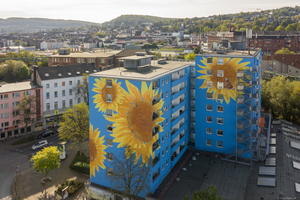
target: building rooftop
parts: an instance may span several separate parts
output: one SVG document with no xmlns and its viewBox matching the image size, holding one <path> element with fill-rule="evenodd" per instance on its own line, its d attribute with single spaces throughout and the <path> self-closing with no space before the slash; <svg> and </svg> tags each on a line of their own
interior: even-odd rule
<svg viewBox="0 0 300 200">
<path fill-rule="evenodd" d="M 141 72 L 140 72 L 136 69 L 126 69 L 122 67 L 116 68 L 114 68 L 106 70 L 92 74 L 89 76 L 96 77 L 107 77 L 123 79 L 130 79 L 143 80 L 150 81 L 154 79 L 158 78 L 158 76 L 163 76 L 172 72 L 172 71 L 176 71 L 180 69 L 190 65 L 194 65 L 194 62 L 182 62 L 168 61 L 164 64 L 158 64 L 158 61 L 152 61 L 149 70 Z M 137 56 L 140 57 L 142 56 Z"/>
<path fill-rule="evenodd" d="M 115 55 L 115 53 L 107 52 L 109 53 L 100 52 L 102 53 L 71 53 L 67 55 L 63 55 L 55 54 L 48 57 L 65 57 L 80 58 L 89 58 L 104 57 L 109 57 Z"/>
<path fill-rule="evenodd" d="M 155 55 L 147 55 L 141 56 L 133 55 L 135 56 L 130 56 L 118 58 L 120 60 L 141 60 L 142 59 L 155 57 Z"/>
<path fill-rule="evenodd" d="M 147 56 L 148 55 L 155 55 L 155 54 L 151 52 L 144 49 L 125 49 L 116 54 L 117 57 L 123 57 L 136 55 L 136 52 L 145 52 Z"/>
<path fill-rule="evenodd" d="M 0 85 L 0 93 L 5 93 L 17 91 L 21 91 L 33 89 L 40 87 L 40 86 L 29 81 L 24 82 L 8 83 L 6 84 Z"/>
<path fill-rule="evenodd" d="M 248 54 L 248 50 L 241 51 L 229 50 L 231 51 L 224 50 L 220 50 L 209 52 L 205 52 L 201 54 L 197 54 L 196 56 L 206 56 L 210 55 L 216 57 L 229 57 L 227 56 L 234 57 L 253 57 L 257 55 L 261 49 L 259 48 L 255 48 L 257 49 L 251 49 L 250 51 L 250 55 Z M 222 52 L 223 53 L 218 53 L 218 52 Z"/>
</svg>

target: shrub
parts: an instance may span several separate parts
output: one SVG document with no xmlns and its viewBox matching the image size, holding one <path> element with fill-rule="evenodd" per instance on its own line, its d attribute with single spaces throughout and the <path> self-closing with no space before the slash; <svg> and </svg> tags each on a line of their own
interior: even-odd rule
<svg viewBox="0 0 300 200">
<path fill-rule="evenodd" d="M 66 187 L 68 186 L 69 187 L 68 190 L 69 195 L 71 196 L 77 191 L 83 187 L 84 183 L 81 182 L 76 180 L 72 180 L 70 181 L 68 180 L 66 181 L 60 185 L 58 187 L 56 191 L 56 194 L 57 192 L 60 196 L 62 194 L 62 190 Z"/>
<path fill-rule="evenodd" d="M 35 136 L 36 135 L 31 135 L 33 136 L 30 136 L 26 138 L 21 138 L 12 143 L 11 145 L 16 145 L 25 143 L 33 141 L 36 139 Z"/>
<path fill-rule="evenodd" d="M 89 157 L 88 157 L 84 154 L 83 153 L 80 157 L 80 155 L 79 151 L 78 151 L 75 157 L 70 165 L 70 169 L 76 170 L 77 171 L 81 173 L 84 173 L 89 175 L 90 173 Z"/>
</svg>

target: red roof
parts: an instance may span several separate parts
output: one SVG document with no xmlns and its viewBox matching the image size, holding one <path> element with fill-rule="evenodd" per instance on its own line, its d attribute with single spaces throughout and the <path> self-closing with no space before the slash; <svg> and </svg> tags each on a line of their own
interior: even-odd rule
<svg viewBox="0 0 300 200">
<path fill-rule="evenodd" d="M 275 54 L 274 56 L 274 60 L 276 60 L 283 63 L 299 68 L 300 68 L 300 56 L 299 54 L 295 55 L 291 54 Z"/>
<path fill-rule="evenodd" d="M 273 56 L 267 55 L 263 55 L 262 58 L 262 60 L 269 60 L 273 61 Z"/>
</svg>

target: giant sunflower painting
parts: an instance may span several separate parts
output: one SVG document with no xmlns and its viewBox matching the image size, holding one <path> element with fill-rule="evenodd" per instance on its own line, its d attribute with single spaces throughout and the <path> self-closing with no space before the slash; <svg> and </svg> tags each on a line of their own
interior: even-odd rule
<svg viewBox="0 0 300 200">
<path fill-rule="evenodd" d="M 104 142 L 104 136 L 103 136 L 99 138 L 100 132 L 98 129 L 93 130 L 93 125 L 90 124 L 89 133 L 89 137 L 90 155 L 90 176 L 92 176 L 92 174 L 95 178 L 95 172 L 96 170 L 99 171 L 99 166 L 103 169 L 105 169 L 106 168 L 103 162 L 106 159 L 104 155 L 107 153 L 104 151 L 107 147 L 103 144 Z"/>
<path fill-rule="evenodd" d="M 110 135 L 114 137 L 114 142 L 119 143 L 118 148 L 126 147 L 130 147 L 131 150 L 135 152 L 135 165 L 142 155 L 142 162 L 147 165 L 147 163 L 150 157 L 154 158 L 154 153 L 152 149 L 152 145 L 159 139 L 158 133 L 153 136 L 152 129 L 158 126 L 159 133 L 163 131 L 162 127 L 158 124 L 164 121 L 164 118 L 161 117 L 162 113 L 161 109 L 164 103 L 162 99 L 157 103 L 153 105 L 152 102 L 153 97 L 157 96 L 160 97 L 158 90 L 152 90 L 152 82 L 148 89 L 146 82 L 142 82 L 141 93 L 139 89 L 128 81 L 126 83 L 128 93 L 125 90 L 125 94 L 123 104 L 119 106 L 119 111 L 111 117 L 106 117 L 107 120 L 114 123 L 113 128 L 114 126 L 113 133 Z M 153 119 L 153 112 L 157 112 L 157 118 Z"/>
<path fill-rule="evenodd" d="M 124 95 L 122 87 L 119 85 L 122 83 L 117 83 L 117 79 L 108 79 L 102 78 L 100 79 L 95 79 L 96 83 L 92 84 L 95 86 L 92 90 L 93 91 L 97 93 L 97 94 L 93 96 L 94 100 L 93 103 L 97 103 L 96 104 L 95 108 L 99 108 L 98 111 L 106 112 L 107 109 L 111 109 L 115 111 L 118 111 L 118 105 L 121 104 Z M 107 94 L 111 95 L 112 97 L 111 102 L 107 102 Z M 111 80 L 112 82 L 111 86 L 107 86 L 106 83 L 107 80 Z"/>
<path fill-rule="evenodd" d="M 224 58 L 224 64 L 222 65 L 218 65 L 216 56 L 213 60 L 212 64 L 208 64 L 207 62 L 207 58 L 203 57 L 203 60 L 201 60 L 202 65 L 197 65 L 203 70 L 198 70 L 199 73 L 204 74 L 199 76 L 198 75 L 197 79 L 203 79 L 204 81 L 200 88 L 203 89 L 207 88 L 207 92 L 209 93 L 213 93 L 213 99 L 217 101 L 217 98 L 218 94 L 222 94 L 224 99 L 225 100 L 228 105 L 229 103 L 232 98 L 235 102 L 236 100 L 236 86 L 237 88 L 236 80 L 237 72 L 240 70 L 247 70 L 250 68 L 246 66 L 251 62 L 241 62 L 244 60 L 241 58 Z M 219 81 L 224 83 L 224 85 L 223 89 L 218 89 L 217 85 Z M 223 70 L 224 74 L 221 78 L 217 76 L 218 70 Z M 207 81 L 211 81 L 212 83 L 212 87 L 210 88 L 207 87 Z M 207 70 L 212 70 L 213 76 L 211 76 L 207 74 Z"/>
</svg>

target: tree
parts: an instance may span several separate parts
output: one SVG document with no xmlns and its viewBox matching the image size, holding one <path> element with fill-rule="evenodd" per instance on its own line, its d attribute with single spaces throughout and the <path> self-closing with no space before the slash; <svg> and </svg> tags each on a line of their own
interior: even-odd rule
<svg viewBox="0 0 300 200">
<path fill-rule="evenodd" d="M 26 65 L 24 65 L 19 69 L 18 80 L 19 81 L 21 81 L 29 78 L 30 72 L 30 71 Z"/>
<path fill-rule="evenodd" d="M 61 152 L 58 150 L 56 146 L 50 146 L 52 147 L 47 147 L 45 148 L 41 151 L 37 152 L 37 154 L 32 157 L 31 160 L 34 164 L 33 163 L 33 168 L 38 172 L 40 171 L 45 174 L 45 177 L 47 177 L 50 170 L 55 169 L 60 167 L 60 156 Z"/>
<path fill-rule="evenodd" d="M 279 25 L 275 30 L 276 31 L 285 31 L 285 28 L 283 26 Z"/>
<path fill-rule="evenodd" d="M 84 73 L 82 77 L 82 81 L 78 84 L 72 89 L 75 94 L 75 97 L 78 98 L 83 98 L 83 99 L 87 106 L 89 106 L 89 98 L 88 81 L 88 75 Z"/>
<path fill-rule="evenodd" d="M 292 51 L 291 51 L 287 48 L 282 48 L 282 49 L 275 52 L 275 54 L 296 54 Z"/>
<path fill-rule="evenodd" d="M 36 104 L 38 101 L 38 99 L 33 95 L 27 95 L 25 91 L 23 94 L 23 96 L 19 102 L 19 104 L 13 110 L 13 114 L 12 112 L 13 117 L 20 121 L 20 123 L 24 125 L 26 138 L 27 138 L 27 126 L 33 123 L 33 119 L 37 116 L 38 113 L 36 111 Z"/>
<path fill-rule="evenodd" d="M 267 25 L 265 30 L 268 31 L 274 31 L 274 30 L 273 26 L 269 25 Z"/>
<path fill-rule="evenodd" d="M 199 51 L 198 47 L 195 47 L 193 51 L 194 54 L 198 54 L 199 52 Z"/>
<path fill-rule="evenodd" d="M 208 185 L 208 188 L 205 190 L 199 191 L 195 191 L 195 192 L 192 196 L 192 200 L 224 200 L 224 197 L 221 197 L 217 195 L 218 189 L 217 190 L 216 186 L 212 185 Z M 188 200 L 190 199 L 189 196 L 186 195 L 184 199 L 184 200 Z"/>
<path fill-rule="evenodd" d="M 9 83 L 19 81 L 30 78 L 29 77 L 29 75 L 27 76 L 23 76 L 20 77 L 20 69 L 21 70 L 21 74 L 24 75 L 24 71 L 26 75 L 26 69 L 27 68 L 25 63 L 21 61 L 10 60 L 6 60 L 4 64 L 0 64 L 0 80 L 2 80 Z M 22 78 L 21 77 L 24 78 L 25 79 L 20 79 Z M 25 67 L 23 67 L 24 65 Z M 22 68 L 22 71 L 21 69 Z"/>
<path fill-rule="evenodd" d="M 135 164 L 135 157 L 134 152 L 129 146 L 125 149 L 126 154 L 123 152 L 118 155 L 113 155 L 113 161 L 110 166 L 114 171 L 109 172 L 106 177 L 110 182 L 114 190 L 120 191 L 119 194 L 130 199 L 130 200 L 134 200 L 136 196 L 147 194 L 150 189 L 148 184 L 150 180 L 149 181 L 150 172 L 149 161 L 144 166 L 141 160 Z"/>
<path fill-rule="evenodd" d="M 193 60 L 191 61 L 195 60 L 195 53 L 188 53 L 184 58 L 187 60 Z"/>
<path fill-rule="evenodd" d="M 14 45 L 15 46 L 20 46 L 21 42 L 19 40 L 15 40 Z"/>
<path fill-rule="evenodd" d="M 65 141 L 70 140 L 71 142 L 72 143 L 68 146 L 72 149 L 73 148 L 80 150 L 80 155 L 82 155 L 82 150 L 85 143 L 89 136 L 89 112 L 88 107 L 85 102 L 80 102 L 82 103 L 76 105 L 72 108 L 70 108 L 63 114 L 63 118 L 61 123 L 60 124 L 59 139 Z"/>
<path fill-rule="evenodd" d="M 291 24 L 287 25 L 288 26 L 284 29 L 287 31 L 295 31 L 296 29 L 296 27 Z"/>
<path fill-rule="evenodd" d="M 260 27 L 256 25 L 257 26 L 253 26 L 252 28 L 252 31 L 260 31 Z"/>
</svg>

